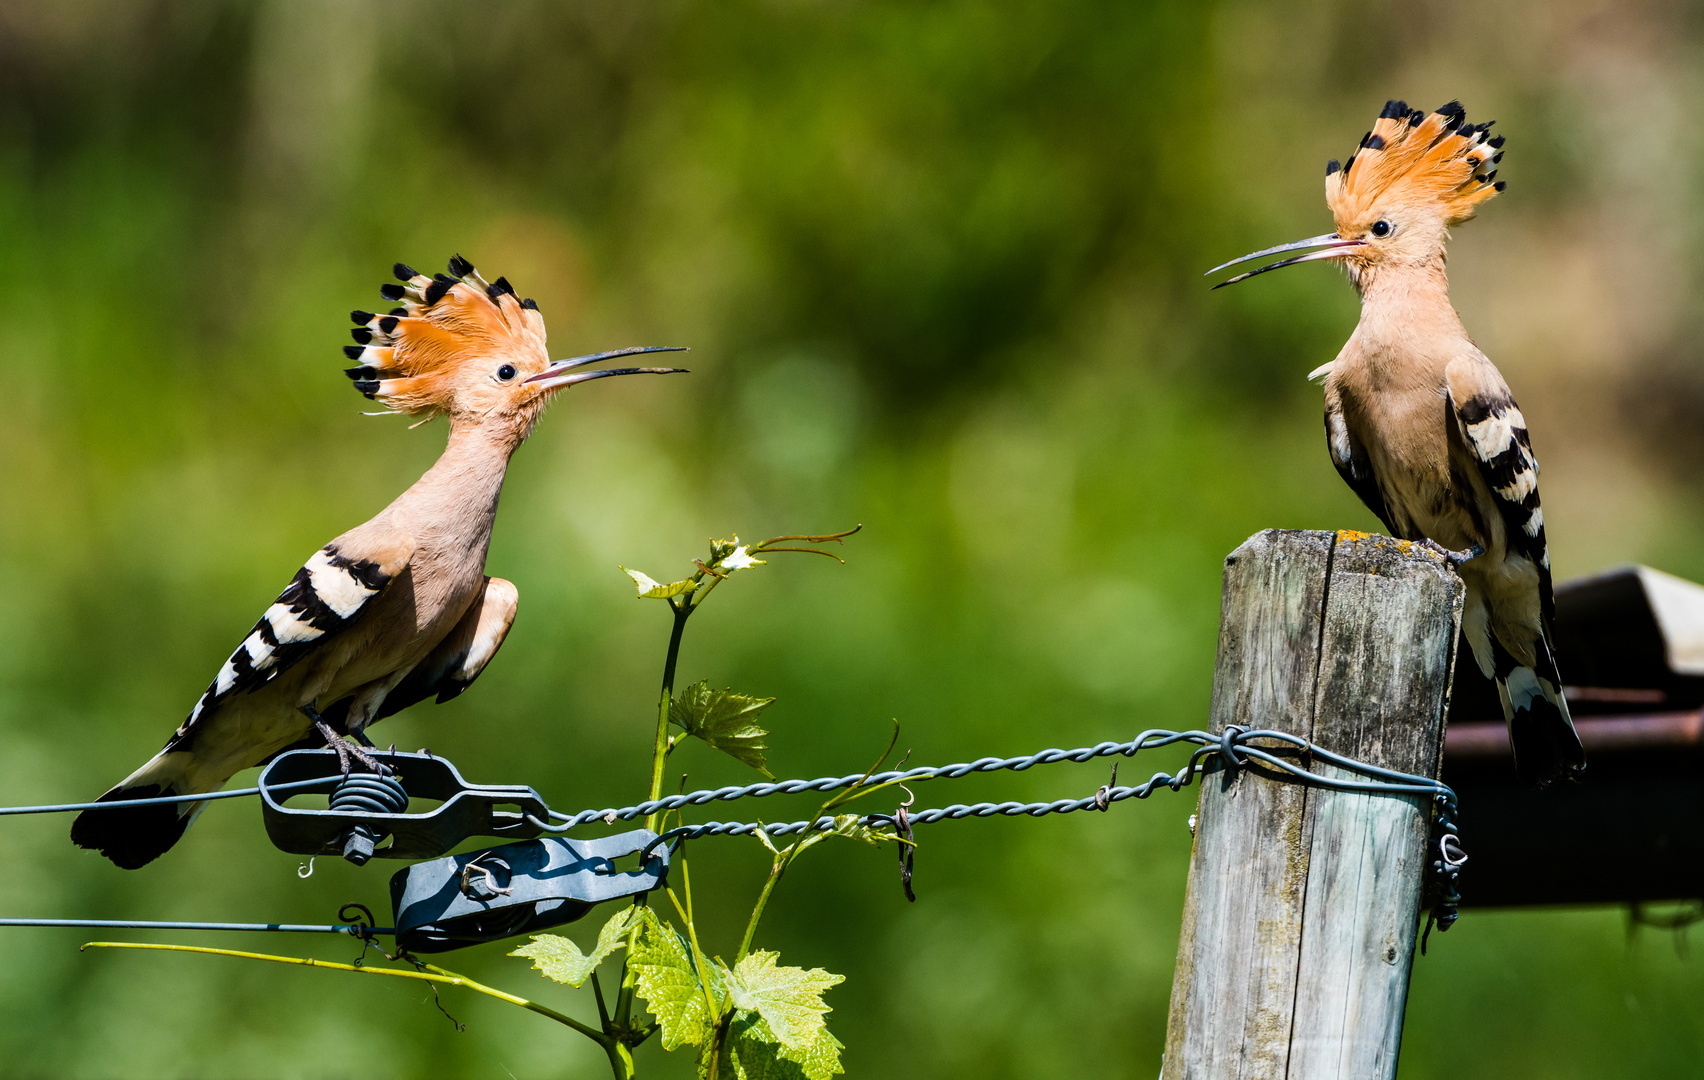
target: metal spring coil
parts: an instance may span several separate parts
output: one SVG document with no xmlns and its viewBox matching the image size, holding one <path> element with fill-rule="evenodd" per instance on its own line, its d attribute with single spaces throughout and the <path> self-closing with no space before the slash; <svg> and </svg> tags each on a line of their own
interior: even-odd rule
<svg viewBox="0 0 1704 1080">
<path fill-rule="evenodd" d="M 367 773 L 350 773 L 331 791 L 328 809 L 335 811 L 377 814 L 398 814 L 406 812 L 409 801 L 408 792 L 394 775 L 379 775 Z M 357 865 L 362 865 L 372 857 L 377 844 L 387 833 L 363 824 L 350 826 L 343 835 L 342 857 Z"/>
</svg>

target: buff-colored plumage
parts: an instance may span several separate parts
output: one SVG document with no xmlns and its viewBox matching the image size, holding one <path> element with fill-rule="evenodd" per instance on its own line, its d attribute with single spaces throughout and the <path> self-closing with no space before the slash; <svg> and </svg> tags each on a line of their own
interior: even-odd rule
<svg viewBox="0 0 1704 1080">
<path fill-rule="evenodd" d="M 162 795 L 191 796 L 218 790 L 235 774 L 295 744 L 320 739 L 337 749 L 346 766 L 362 753 L 345 745 L 343 735 L 365 742 L 365 727 L 429 696 L 444 701 L 466 689 L 496 653 L 516 614 L 519 593 L 511 583 L 485 575 L 485 562 L 507 466 L 551 396 L 567 385 L 613 375 L 679 370 L 650 368 L 584 370 L 590 363 L 658 348 L 631 349 L 553 362 L 546 351 L 544 322 L 532 302 L 519 300 L 503 278 L 489 284 L 459 255 L 444 276 L 425 277 L 399 264 L 394 271 L 403 285 L 386 285 L 381 294 L 402 305 L 385 315 L 354 311 L 355 343 L 344 351 L 357 365 L 346 372 L 361 393 L 400 413 L 449 417 L 448 444 L 431 469 L 375 517 L 339 536 L 312 555 L 224 664 L 162 751 L 101 798 L 118 806 L 86 811 L 73 824 L 72 839 L 127 868 L 142 866 L 172 846 L 205 802 L 127 807 L 128 802 Z"/>
<path fill-rule="evenodd" d="M 1225 264 L 1306 248 L 1320 249 L 1235 276 L 1226 285 L 1286 266 L 1330 259 L 1345 268 L 1361 299 L 1361 320 L 1336 358 L 1312 374 L 1323 378 L 1328 449 L 1341 476 L 1394 536 L 1449 548 L 1467 587 L 1462 629 L 1478 668 L 1498 686 L 1520 773 L 1541 784 L 1578 772 L 1585 760 L 1561 687 L 1551 644 L 1553 601 L 1544 520 L 1538 494 L 1538 468 L 1525 422 L 1501 374 L 1468 335 L 1450 301 L 1444 254 L 1450 227 L 1472 219 L 1478 206 L 1504 189 L 1494 173 L 1504 140 L 1487 135 L 1491 124 L 1468 124 L 1462 106 L 1453 101 L 1428 116 L 1393 100 L 1347 162 L 1327 165 L 1326 194 L 1337 231 L 1273 248 Z"/>
</svg>

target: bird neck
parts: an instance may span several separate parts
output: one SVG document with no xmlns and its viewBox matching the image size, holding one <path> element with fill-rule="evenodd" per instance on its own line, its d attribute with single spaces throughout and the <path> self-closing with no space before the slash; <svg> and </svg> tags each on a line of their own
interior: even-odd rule
<svg viewBox="0 0 1704 1080">
<path fill-rule="evenodd" d="M 420 534 L 441 534 L 466 546 L 483 548 L 490 534 L 509 460 L 519 443 L 509 428 L 452 418 L 446 448 L 431 468 L 397 501 L 407 504 L 408 514 Z"/>
<path fill-rule="evenodd" d="M 1363 347 L 1374 352 L 1413 353 L 1417 348 L 1424 350 L 1429 343 L 1466 339 L 1466 332 L 1450 300 L 1444 256 L 1441 250 L 1431 259 L 1423 263 L 1364 268 L 1354 279 L 1362 301 L 1361 319 L 1357 332 Z"/>
</svg>

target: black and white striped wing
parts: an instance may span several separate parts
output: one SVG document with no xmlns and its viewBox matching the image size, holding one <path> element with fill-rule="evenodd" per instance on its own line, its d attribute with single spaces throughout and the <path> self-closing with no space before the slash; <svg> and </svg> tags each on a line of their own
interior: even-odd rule
<svg viewBox="0 0 1704 1080">
<path fill-rule="evenodd" d="M 1538 470 L 1524 416 L 1499 378 L 1495 385 L 1463 386 L 1465 380 L 1452 377 L 1449 381 L 1450 402 L 1464 442 L 1477 463 L 1481 476 L 1490 490 L 1504 525 L 1509 551 L 1524 555 L 1538 568 L 1545 621 L 1550 624 L 1553 608 L 1549 560 L 1538 486 Z"/>
<path fill-rule="evenodd" d="M 378 559 L 351 558 L 340 553 L 335 542 L 314 553 L 221 668 L 171 742 L 175 745 L 190 737 L 202 715 L 236 694 L 250 692 L 273 681 L 305 658 L 329 636 L 349 625 L 375 596 L 405 567 L 413 548 Z"/>
</svg>

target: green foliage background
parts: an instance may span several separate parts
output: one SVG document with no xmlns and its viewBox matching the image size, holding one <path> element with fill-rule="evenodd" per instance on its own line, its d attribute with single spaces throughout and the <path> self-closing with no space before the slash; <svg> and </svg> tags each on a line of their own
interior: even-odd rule
<svg viewBox="0 0 1704 1080">
<path fill-rule="evenodd" d="M 590 0 L 544 1 L 0 2 L 0 504 L 0 790 L 8 804 L 92 797 L 154 752 L 243 632 L 311 550 L 376 511 L 432 461 L 444 429 L 367 416 L 339 372 L 346 310 L 372 306 L 393 259 L 435 267 L 457 250 L 540 300 L 558 356 L 638 343 L 691 344 L 690 378 L 604 382 L 568 393 L 514 462 L 489 566 L 521 587 L 522 612 L 503 654 L 469 695 L 387 721 L 375 735 L 449 755 L 473 780 L 533 783 L 560 808 L 630 803 L 643 794 L 666 612 L 635 600 L 618 561 L 664 580 L 687 573 L 706 536 L 864 528 L 843 566 L 802 558 L 742 576 L 690 630 L 680 678 L 781 699 L 765 716 L 777 776 L 835 774 L 866 765 L 898 716 L 915 763 L 1022 752 L 1198 723 L 1209 695 L 1221 556 L 1260 527 L 1373 527 L 1326 461 L 1310 370 L 1335 352 L 1356 317 L 1348 286 L 1320 267 L 1209 295 L 1200 271 L 1244 251 L 1326 230 L 1319 179 L 1393 95 L 1430 107 L 1456 96 L 1509 135 L 1508 192 L 1458 235 L 1451 265 L 1463 317 L 1512 380 L 1536 435 L 1557 569 L 1563 577 L 1634 559 L 1704 578 L 1696 325 L 1701 145 L 1693 115 L 1704 26 L 1685 8 L 1654 2 L 1192 3 Z M 1163 795 L 1098 816 L 940 825 L 922 833 L 915 906 L 902 901 L 891 849 L 824 848 L 785 880 L 759 940 L 788 963 L 846 974 L 829 998 L 853 1077 L 1141 1077 L 1158 1072 L 1194 798 Z M 77 932 L 0 931 L 0 1074 L 23 1077 L 592 1077 L 606 1068 L 596 1047 L 538 1018 L 468 994 L 445 999 L 470 1030 L 455 1035 L 419 987 L 207 958 L 76 953 Z M 1470 914 L 1415 969 L 1404 1078 L 1696 1076 L 1704 1056 L 1704 968 L 1602 911 Z M 70 847 L 60 818 L 12 819 L 0 831 L 0 913 L 88 917 L 325 920 L 348 899 L 385 907 L 387 867 L 322 862 L 311 880 L 267 843 L 254 807 L 213 807 L 174 853 L 134 874 Z M 697 844 L 693 878 L 709 952 L 731 952 L 769 860 L 754 842 Z M 920 789 L 921 803 L 1085 794 L 1105 780 L 1100 768 L 1070 767 Z M 512 943 L 454 955 L 454 967 L 587 1016 L 591 1003 L 501 955 Z M 675 757 L 697 787 L 754 775 L 697 745 Z M 349 959 L 349 943 L 254 938 L 216 943 Z M 686 1076 L 650 1044 L 641 1070 Z"/>
</svg>

